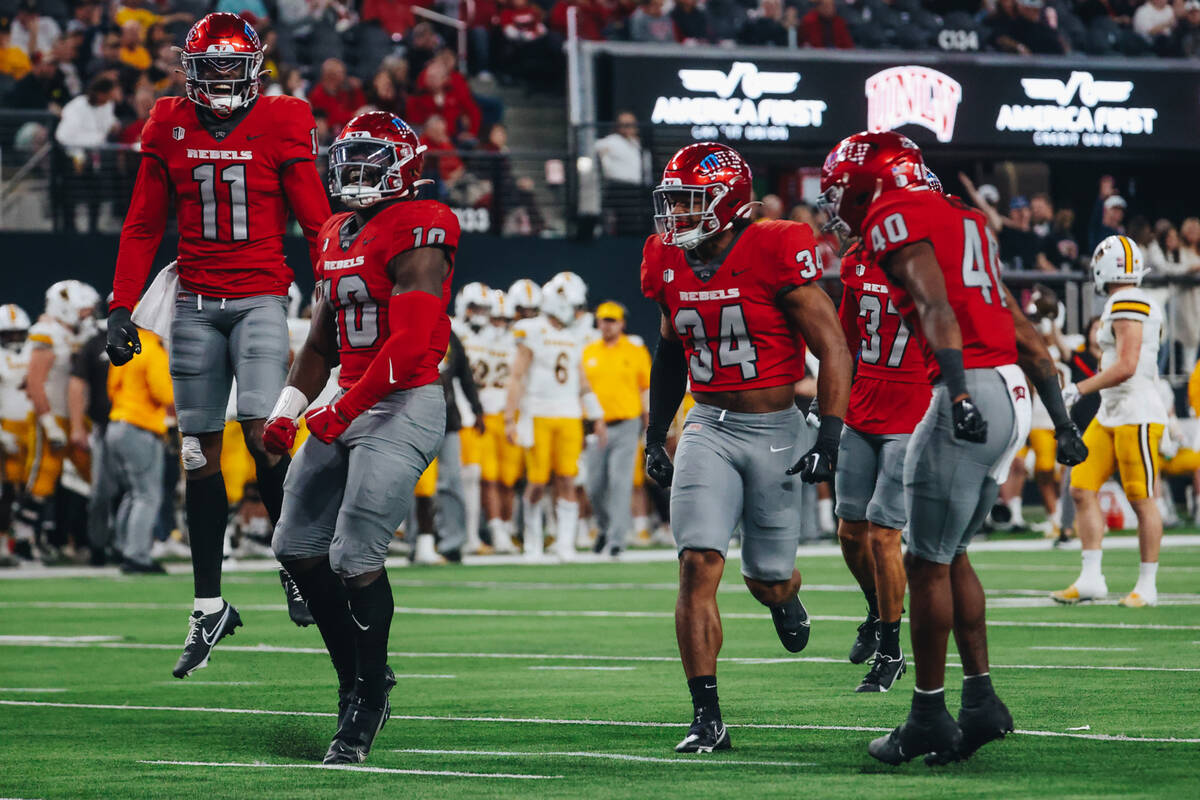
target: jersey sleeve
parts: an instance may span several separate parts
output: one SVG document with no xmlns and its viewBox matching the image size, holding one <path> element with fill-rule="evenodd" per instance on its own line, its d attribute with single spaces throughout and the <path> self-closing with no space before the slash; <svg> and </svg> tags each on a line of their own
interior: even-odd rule
<svg viewBox="0 0 1200 800">
<path fill-rule="evenodd" d="M 280 97 L 286 110 L 278 128 L 278 137 L 277 163 L 281 171 L 298 161 L 314 161 L 317 153 L 316 124 L 309 104 L 296 98 Z"/>
<path fill-rule="evenodd" d="M 38 321 L 30 328 L 28 340 L 33 348 L 53 348 L 55 344 L 55 336 L 58 333 L 53 325 L 43 321 Z"/>
<path fill-rule="evenodd" d="M 863 225 L 864 237 L 863 244 L 864 256 L 875 263 L 882 265 L 888 256 L 907 245 L 932 238 L 933 215 L 920 202 L 913 202 L 910 194 L 908 203 L 903 204 L 893 199 L 877 203 L 869 210 Z"/>
<path fill-rule="evenodd" d="M 644 244 L 641 268 L 641 289 L 644 296 L 660 304 L 664 303 L 661 279 L 661 265 L 657 257 L 662 244 L 657 235 L 650 235 Z"/>
<path fill-rule="evenodd" d="M 449 207 L 439 202 L 427 201 L 418 201 L 419 205 L 405 208 L 402 203 L 396 207 L 408 212 L 394 224 L 390 258 L 405 252 L 422 247 L 436 246 L 445 250 L 452 264 L 459 244 L 461 227 L 457 217 Z"/>
<path fill-rule="evenodd" d="M 1141 322 L 1145 322 L 1150 318 L 1152 311 L 1151 299 L 1141 290 L 1126 290 L 1119 293 L 1110 300 L 1107 312 L 1107 317 L 1112 320 L 1131 320 Z"/>
<path fill-rule="evenodd" d="M 520 320 L 513 326 L 512 333 L 513 338 L 516 344 L 525 346 L 531 350 L 535 350 L 539 347 L 540 339 L 539 331 L 536 318 L 532 319 Z"/>
<path fill-rule="evenodd" d="M 806 284 L 821 278 L 822 268 L 815 238 L 810 227 L 806 224 L 787 221 L 764 223 L 770 227 L 767 231 L 775 240 L 765 247 L 767 260 L 771 265 L 771 288 L 775 293 Z"/>
<path fill-rule="evenodd" d="M 142 153 L 157 159 L 165 165 L 166 152 L 165 147 L 167 138 L 170 132 L 169 118 L 172 110 L 172 98 L 162 98 L 152 107 L 150 115 L 142 129 L 140 137 L 140 149 Z"/>
</svg>

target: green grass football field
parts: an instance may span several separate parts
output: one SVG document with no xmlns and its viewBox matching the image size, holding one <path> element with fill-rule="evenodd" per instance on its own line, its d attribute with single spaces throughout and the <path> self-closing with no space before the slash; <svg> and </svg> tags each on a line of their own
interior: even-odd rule
<svg viewBox="0 0 1200 800">
<path fill-rule="evenodd" d="M 180 682 L 169 674 L 185 634 L 190 601 L 190 576 L 0 579 L 0 796 L 26 798 L 553 797 L 797 797 L 1111 798 L 1200 797 L 1200 546 L 1165 548 L 1159 578 L 1162 607 L 1133 611 L 1110 604 L 1068 608 L 1050 605 L 1043 593 L 1068 585 L 1078 571 L 1079 552 L 988 550 L 973 555 L 988 592 L 993 682 L 1013 713 L 1019 733 L 986 747 L 968 762 L 930 770 L 919 761 L 891 769 L 866 755 L 866 742 L 904 719 L 913 687 L 911 670 L 888 695 L 862 695 L 852 691 L 867 669 L 844 661 L 862 611 L 862 599 L 839 556 L 802 554 L 798 562 L 808 587 L 802 595 L 814 620 L 811 644 L 797 657 L 781 649 L 767 613 L 747 594 L 731 559 L 720 599 L 725 629 L 719 691 L 734 750 L 709 756 L 676 756 L 671 748 L 686 732 L 691 708 L 676 652 L 672 618 L 674 562 L 391 569 L 397 611 L 389 650 L 399 682 L 392 695 L 393 716 L 363 768 L 315 769 L 333 732 L 336 703 L 332 671 L 314 628 L 298 629 L 288 620 L 274 571 L 227 573 L 224 596 L 240 608 L 245 625 L 218 647 L 209 667 Z M 1104 567 L 1114 599 L 1133 586 L 1137 570 L 1136 549 L 1108 551 Z M 948 704 L 957 710 L 961 670 L 948 673 Z"/>
</svg>

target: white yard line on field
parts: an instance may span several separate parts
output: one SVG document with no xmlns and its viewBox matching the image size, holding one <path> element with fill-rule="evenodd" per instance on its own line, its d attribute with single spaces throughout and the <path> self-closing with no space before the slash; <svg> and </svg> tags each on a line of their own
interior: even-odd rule
<svg viewBox="0 0 1200 800">
<path fill-rule="evenodd" d="M 628 754 L 581 751 L 515 751 L 411 749 L 396 749 L 391 752 L 424 755 L 449 755 L 497 757 L 544 758 L 548 757 L 569 758 L 584 758 L 692 766 L 733 766 L 815 767 L 819 765 L 813 762 L 767 761 L 745 760 L 727 760 L 718 756 L 714 757 L 694 757 L 684 756 L 673 758 L 643 756 Z"/>
<path fill-rule="evenodd" d="M 157 760 L 140 760 L 136 763 L 149 765 L 271 769 L 313 769 L 382 774 L 499 779 L 520 780 L 537 780 L 560 779 L 562 775 L 548 775 L 501 773 L 482 773 L 439 770 L 424 770 L 389 768 L 357 765 L 289 764 L 254 762 L 213 762 Z"/>
<path fill-rule="evenodd" d="M 60 702 L 0 700 L 0 706 L 10 706 L 98 710 L 160 712 L 178 712 L 331 718 L 337 715 L 332 712 L 323 712 L 211 707 L 190 707 L 65 703 Z M 459 716 L 403 715 L 393 714 L 390 719 L 412 721 L 528 724 L 631 727 L 648 728 L 682 728 L 682 723 L 612 720 L 498 717 L 488 716 Z M 1200 744 L 1200 738 L 1156 737 L 1131 737 L 1122 735 L 1067 733 L 1053 731 L 1017 730 L 1017 734 L 1037 736 L 1074 738 L 1103 741 Z M 732 728 L 771 730 L 794 730 L 868 732 L 888 732 L 891 728 L 868 726 L 748 723 L 728 725 Z"/>
<path fill-rule="evenodd" d="M 35 635 L 0 635 L 0 644 L 16 641 L 24 643 L 91 643 L 120 641 L 121 636 L 57 636 Z"/>
<path fill-rule="evenodd" d="M 260 682 L 252 681 L 213 681 L 191 680 L 181 680 L 177 679 L 172 681 L 158 681 L 155 685 L 164 686 L 257 686 L 262 684 Z"/>
<path fill-rule="evenodd" d="M 630 671 L 636 669 L 631 666 L 600 666 L 584 665 L 576 666 L 554 665 L 534 665 L 526 668 L 530 670 L 559 671 Z"/>
<path fill-rule="evenodd" d="M 38 694 L 63 693 L 69 690 L 65 688 L 23 687 L 7 687 L 5 688 L 0 688 L 0 693 L 19 693 Z"/>
<path fill-rule="evenodd" d="M 1079 646 L 1031 646 L 1029 649 L 1037 651 L 1096 652 L 1137 652 L 1140 648 L 1134 647 L 1109 647 L 1099 646 L 1095 647 Z"/>
</svg>

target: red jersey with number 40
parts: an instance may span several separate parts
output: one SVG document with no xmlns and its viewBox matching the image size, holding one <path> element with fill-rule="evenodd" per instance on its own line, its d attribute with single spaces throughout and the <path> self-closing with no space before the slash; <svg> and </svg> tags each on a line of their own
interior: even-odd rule
<svg viewBox="0 0 1200 800">
<path fill-rule="evenodd" d="M 841 279 L 844 285 L 839 315 L 850 351 L 858 359 L 845 423 L 859 432 L 871 434 L 910 434 L 929 406 L 931 392 L 921 345 L 911 333 L 892 300 L 886 278 L 877 266 L 866 262 L 861 243 L 849 251 L 842 260 Z"/>
<path fill-rule="evenodd" d="M 394 285 L 386 266 L 394 256 L 419 247 L 434 246 L 446 249 L 451 265 L 442 282 L 443 309 L 447 306 L 451 295 L 454 256 L 459 242 L 460 228 L 456 215 L 437 200 L 395 201 L 378 212 L 355 234 L 353 213 L 337 213 L 326 222 L 319 234 L 320 256 L 315 270 L 322 297 L 327 298 L 335 314 L 341 368 L 338 385 L 347 389 L 360 378 L 391 333 L 389 322 L 389 305 Z M 412 376 L 396 376 L 395 390 L 426 385 L 439 379 L 438 366 L 449 345 L 450 319 L 443 313 L 429 349 Z"/>
<path fill-rule="evenodd" d="M 808 226 L 783 220 L 752 224 L 741 233 L 709 281 L 700 281 L 680 248 L 663 244 L 657 234 L 646 239 L 640 278 L 643 294 L 665 308 L 687 354 L 692 392 L 739 391 L 794 383 L 804 377 L 804 350 L 789 327 L 776 301 L 781 291 L 816 280 L 821 272 L 812 231 Z"/>
<path fill-rule="evenodd" d="M 968 207 L 960 201 L 935 192 L 914 190 L 885 193 L 870 209 L 863 224 L 865 256 L 874 263 L 883 265 L 885 256 L 910 244 L 925 241 L 931 244 L 942 272 L 949 304 L 954 311 L 961 331 L 964 366 L 968 369 L 1014 364 L 1017 360 L 1014 325 L 1000 278 L 997 245 L 982 213 Z M 922 332 L 913 298 L 888 277 L 892 300 L 921 342 L 929 377 L 932 382 L 940 377 L 940 370 Z"/>
</svg>

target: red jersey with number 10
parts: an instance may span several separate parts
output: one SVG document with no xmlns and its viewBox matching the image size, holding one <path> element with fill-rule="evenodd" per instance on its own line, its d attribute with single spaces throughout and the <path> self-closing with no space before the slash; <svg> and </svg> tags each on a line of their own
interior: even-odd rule
<svg viewBox="0 0 1200 800">
<path fill-rule="evenodd" d="M 857 362 L 845 424 L 862 433 L 887 435 L 911 433 L 928 408 L 931 392 L 921 345 L 911 333 L 892 300 L 886 278 L 878 267 L 867 262 L 860 243 L 850 250 L 842 259 L 841 278 L 844 286 L 839 315 L 849 348 Z"/>
<path fill-rule="evenodd" d="M 741 233 L 708 281 L 699 279 L 680 248 L 663 244 L 657 234 L 646 239 L 640 278 L 644 295 L 660 304 L 666 311 L 686 350 L 692 392 L 739 391 L 794 383 L 804 377 L 804 348 L 790 329 L 776 299 L 783 290 L 816 281 L 821 272 L 812 231 L 807 225 L 786 221 L 769 221 L 751 225 Z"/>
<path fill-rule="evenodd" d="M 954 311 L 961 331 L 964 366 L 968 369 L 1000 366 L 1017 363 L 1014 325 L 1000 278 L 997 245 L 982 214 L 959 201 L 929 190 L 887 192 L 870 209 L 863 224 L 865 258 L 882 266 L 887 255 L 910 244 L 925 241 L 931 245 L 942 272 L 949 304 Z M 912 297 L 888 277 L 892 300 L 922 344 L 928 374 L 932 382 L 940 377 L 940 370 L 921 330 L 920 321 Z"/>
<path fill-rule="evenodd" d="M 320 256 L 315 270 L 318 286 L 334 311 L 341 367 L 338 385 L 347 389 L 360 378 L 390 335 L 389 305 L 394 285 L 386 266 L 394 256 L 419 247 L 434 246 L 444 248 L 450 261 L 442 286 L 443 309 L 448 305 L 451 295 L 454 256 L 459 242 L 460 228 L 456 215 L 446 206 L 433 200 L 394 201 L 378 212 L 355 234 L 353 213 L 337 213 L 326 222 L 319 234 Z M 439 380 L 438 366 L 449 346 L 450 320 L 444 313 L 440 318 L 428 351 L 412 376 L 398 376 L 394 388 L 398 390 L 422 386 Z"/>
</svg>

